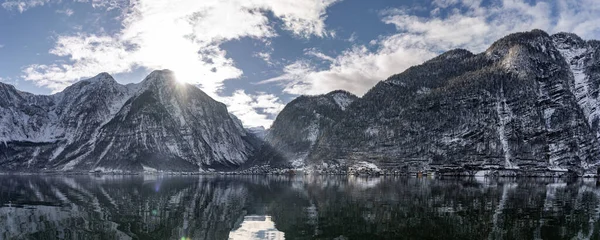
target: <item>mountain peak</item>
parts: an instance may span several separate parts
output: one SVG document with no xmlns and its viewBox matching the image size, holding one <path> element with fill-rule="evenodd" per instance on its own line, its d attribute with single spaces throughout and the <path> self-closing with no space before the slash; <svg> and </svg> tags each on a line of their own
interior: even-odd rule
<svg viewBox="0 0 600 240">
<path fill-rule="evenodd" d="M 1 82 L 0 83 L 0 88 L 16 88 L 12 85 L 7 83 Z"/>
<path fill-rule="evenodd" d="M 577 35 L 573 33 L 564 32 L 560 32 L 555 34 L 554 34 L 550 37 L 555 38 L 564 38 L 572 40 L 578 42 L 584 42 L 584 40 L 580 37 Z"/>
<path fill-rule="evenodd" d="M 430 61 L 440 60 L 444 60 L 461 58 L 470 57 L 474 55 L 473 53 L 465 49 L 457 48 L 459 49 L 454 49 L 447 51 L 443 53 L 437 57 L 434 58 Z"/>
<path fill-rule="evenodd" d="M 0 82 L 0 108 L 12 102 L 17 102 L 20 98 L 21 100 L 21 96 L 14 86 L 10 84 Z"/>
<path fill-rule="evenodd" d="M 150 73 L 145 79 L 144 81 L 151 79 L 163 80 L 175 80 L 175 76 L 173 71 L 166 69 L 162 69 L 164 70 L 155 70 Z"/>
<path fill-rule="evenodd" d="M 558 48 L 562 49 L 566 49 L 576 47 L 582 47 L 587 43 L 577 35 L 572 33 L 561 32 L 551 35 L 552 39 Z"/>
<path fill-rule="evenodd" d="M 174 74 L 171 70 L 165 69 L 161 70 L 156 70 L 152 71 L 141 83 L 143 89 L 147 88 L 151 86 L 159 86 L 172 85 L 177 82 Z"/>
<path fill-rule="evenodd" d="M 96 77 L 107 78 L 112 78 L 112 76 L 107 72 L 103 72 L 99 73 Z"/>
<path fill-rule="evenodd" d="M 491 45 L 486 51 L 486 55 L 490 56 L 494 58 L 501 57 L 505 56 L 511 48 L 519 46 L 520 47 L 528 47 L 538 48 L 541 46 L 552 45 L 550 36 L 545 32 L 539 29 L 535 29 L 528 32 L 519 32 L 508 35 L 498 40 Z"/>
<path fill-rule="evenodd" d="M 486 50 L 485 55 L 489 60 L 499 62 L 503 68 L 517 74 L 522 77 L 533 76 L 540 76 L 544 75 L 545 71 L 550 69 L 543 69 L 539 68 L 539 62 L 545 62 L 550 63 L 561 57 L 553 38 L 542 30 L 535 29 L 528 32 L 521 32 L 510 34 L 494 43 Z"/>
<path fill-rule="evenodd" d="M 341 94 L 349 96 L 355 96 L 355 95 L 345 90 L 334 90 L 326 94 L 325 95 L 329 96 Z"/>
<path fill-rule="evenodd" d="M 168 69 L 164 69 L 160 70 L 155 70 L 150 73 L 147 78 L 153 77 L 156 78 L 161 78 L 164 80 L 173 80 L 175 79 L 174 72 Z"/>
<path fill-rule="evenodd" d="M 347 110 L 345 109 L 354 101 L 359 98 L 357 96 L 347 91 L 343 90 L 334 90 L 334 91 L 327 93 L 326 96 L 331 97 L 336 104 L 343 110 Z"/>
<path fill-rule="evenodd" d="M 104 82 L 106 81 L 111 82 L 116 82 L 116 81 L 109 73 L 105 72 L 102 72 L 91 78 L 82 80 L 82 81 L 93 82 Z"/>
</svg>

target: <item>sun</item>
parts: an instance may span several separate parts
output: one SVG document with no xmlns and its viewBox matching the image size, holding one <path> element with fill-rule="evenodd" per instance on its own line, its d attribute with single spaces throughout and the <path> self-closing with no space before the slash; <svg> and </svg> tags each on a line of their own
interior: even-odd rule
<svg viewBox="0 0 600 240">
<path fill-rule="evenodd" d="M 163 69 L 162 71 L 167 73 L 168 74 L 168 78 L 175 81 L 177 83 L 181 85 L 188 83 L 188 82 L 184 80 L 187 78 L 182 78 L 179 73 L 178 75 L 175 71 L 168 69 Z"/>
</svg>

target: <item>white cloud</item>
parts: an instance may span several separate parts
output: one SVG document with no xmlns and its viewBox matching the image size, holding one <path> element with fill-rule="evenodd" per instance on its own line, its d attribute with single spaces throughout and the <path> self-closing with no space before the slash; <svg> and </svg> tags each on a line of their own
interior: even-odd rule
<svg viewBox="0 0 600 240">
<path fill-rule="evenodd" d="M 39 85 L 48 87 L 52 89 L 56 92 L 71 84 L 76 80 L 82 77 L 92 76 L 100 71 L 115 72 L 123 72 L 130 71 L 134 65 L 130 64 L 135 56 L 133 56 L 126 50 L 128 46 L 109 36 L 83 35 L 60 37 L 57 41 L 56 46 L 48 52 L 58 56 L 69 57 L 71 64 L 59 63 L 44 65 L 35 64 L 27 66 L 23 71 L 24 74 L 23 79 L 34 81 Z"/>
<path fill-rule="evenodd" d="M 91 3 L 94 8 L 102 8 L 107 10 L 120 9 L 125 9 L 130 2 L 130 0 L 75 0 L 73 1 L 80 2 L 87 2 Z"/>
<path fill-rule="evenodd" d="M 0 49 L 5 47 L 4 46 L 4 45 L 0 44 Z"/>
<path fill-rule="evenodd" d="M 353 32 L 349 38 L 346 40 L 350 42 L 355 42 L 358 37 L 356 33 L 357 32 Z"/>
<path fill-rule="evenodd" d="M 50 2 L 50 0 L 18 0 L 16 1 L 6 1 L 1 4 L 2 7 L 8 10 L 15 10 L 21 12 L 21 13 L 31 8 L 45 5 L 45 4 Z"/>
<path fill-rule="evenodd" d="M 6 0 L 0 5 L 7 10 L 15 10 L 21 12 L 21 13 L 35 7 L 43 6 L 47 4 L 54 3 L 60 3 L 64 0 Z M 75 2 L 89 3 L 95 8 L 102 8 L 107 10 L 120 9 L 125 8 L 129 4 L 129 0 L 72 0 Z M 62 13 L 67 13 L 66 11 L 62 11 Z"/>
<path fill-rule="evenodd" d="M 275 82 L 282 82 L 285 86 L 284 91 L 293 94 L 320 94 L 339 89 L 344 89 L 359 95 L 363 94 L 374 85 L 378 81 L 409 67 L 424 61 L 436 55 L 425 46 L 417 47 L 420 43 L 415 39 L 405 36 L 396 35 L 381 40 L 379 49 L 374 52 L 369 51 L 365 46 L 357 46 L 332 59 L 332 63 L 324 70 L 317 70 L 306 61 L 297 61 L 285 67 L 283 75 L 263 81 L 262 83 Z"/>
<path fill-rule="evenodd" d="M 67 16 L 70 16 L 74 14 L 74 10 L 73 10 L 69 8 L 62 10 L 57 10 L 56 13 L 63 14 Z"/>
<path fill-rule="evenodd" d="M 124 73 L 140 67 L 151 69 L 170 69 L 174 71 L 178 79 L 201 86 L 203 90 L 213 97 L 219 99 L 228 96 L 218 96 L 225 80 L 239 78 L 243 73 L 219 46 L 223 42 L 248 37 L 262 40 L 268 46 L 268 39 L 277 35 L 273 24 L 267 16 L 271 15 L 281 20 L 282 28 L 299 37 L 324 37 L 330 34 L 325 28 L 324 22 L 326 9 L 337 0 L 308 0 L 304 1 L 288 0 L 201 0 L 175 0 L 171 1 L 157 0 L 133 0 L 129 5 L 119 0 L 104 1 L 94 0 L 77 0 L 92 3 L 94 7 L 117 8 L 122 9 L 122 28 L 118 33 L 111 35 L 101 35 L 81 33 L 67 36 L 59 36 L 55 45 L 48 53 L 65 58 L 52 64 L 33 64 L 24 68 L 23 79 L 34 81 L 39 85 L 49 87 L 55 92 L 60 90 L 79 79 L 93 76 L 102 71 L 113 73 Z M 249 113 L 242 114 L 239 118 L 254 120 L 264 125 L 269 112 L 260 110 L 260 105 L 254 105 L 261 113 L 255 113 L 260 116 L 248 117 Z M 248 95 L 262 101 L 261 95 Z M 267 59 L 266 54 L 260 56 Z M 240 101 L 230 101 L 233 104 Z"/>
<path fill-rule="evenodd" d="M 433 3 L 433 5 L 443 8 L 445 8 L 451 5 L 457 4 L 460 1 L 458 0 L 434 0 Z"/>
<path fill-rule="evenodd" d="M 254 56 L 261 59 L 270 66 L 274 65 L 274 63 L 272 61 L 271 56 L 272 52 L 270 51 L 266 51 L 262 52 L 258 52 L 254 54 Z"/>
<path fill-rule="evenodd" d="M 332 31 L 326 32 L 324 21 L 326 17 L 325 12 L 326 8 L 338 1 L 339 0 L 310 0 L 300 1 L 294 0 L 288 1 L 284 0 L 270 1 L 267 0 L 264 4 L 268 2 L 269 8 L 275 16 L 283 20 L 286 29 L 293 32 L 293 33 L 304 37 L 308 37 L 311 35 L 316 35 L 321 37 L 328 34 L 336 34 Z"/>
<path fill-rule="evenodd" d="M 304 49 L 305 55 L 313 56 L 319 59 L 331 62 L 335 61 L 335 59 L 331 57 L 320 52 L 314 48 Z"/>
<path fill-rule="evenodd" d="M 299 60 L 285 67 L 281 76 L 266 80 L 261 83 L 278 82 L 284 86 L 284 91 L 293 94 L 317 94 L 324 93 L 337 89 L 344 89 L 359 95 L 363 94 L 375 84 L 393 74 L 401 72 L 409 67 L 423 62 L 444 51 L 456 48 L 465 48 L 474 52 L 484 51 L 494 41 L 512 32 L 525 31 L 537 28 L 553 33 L 561 31 L 573 32 L 585 38 L 598 38 L 600 34 L 600 26 L 596 23 L 600 13 L 600 6 L 593 0 L 571 1 L 567 0 L 549 1 L 541 1 L 531 4 L 516 0 L 497 0 L 483 5 L 480 0 L 437 0 L 432 3 L 438 9 L 431 12 L 432 16 L 425 18 L 412 13 L 410 9 L 389 9 L 382 12 L 382 22 L 396 26 L 398 33 L 390 36 L 384 36 L 370 42 L 370 46 L 377 46 L 373 51 L 363 45 L 357 45 L 335 57 L 331 57 L 331 64 L 324 68 L 318 68 L 310 64 L 305 60 Z M 439 8 L 447 10 L 448 14 L 440 16 Z M 310 55 L 321 56 L 319 52 L 311 52 Z"/>
<path fill-rule="evenodd" d="M 232 96 L 218 99 L 228 105 L 228 110 L 242 120 L 245 126 L 249 127 L 262 126 L 266 128 L 269 128 L 273 121 L 273 117 L 283 109 L 284 105 L 276 95 L 260 92 L 254 95 L 248 94 L 242 90 L 236 90 Z"/>
</svg>

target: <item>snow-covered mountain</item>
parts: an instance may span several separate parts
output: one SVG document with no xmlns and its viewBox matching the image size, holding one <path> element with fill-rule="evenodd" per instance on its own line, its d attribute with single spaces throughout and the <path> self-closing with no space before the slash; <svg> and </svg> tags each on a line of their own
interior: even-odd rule
<svg viewBox="0 0 600 240">
<path fill-rule="evenodd" d="M 265 138 L 266 144 L 256 156 L 257 163 L 262 162 L 273 166 L 292 167 L 297 168 L 306 166 L 305 161 L 308 155 L 313 149 L 319 136 L 321 135 L 323 130 L 334 124 L 344 117 L 345 111 L 350 104 L 359 97 L 345 91 L 337 90 L 324 95 L 310 96 L 301 96 L 288 103 L 285 107 L 278 115 L 272 126 L 269 130 Z"/>
<path fill-rule="evenodd" d="M 288 148 L 279 152 L 286 161 L 292 162 L 300 156 L 307 165 L 323 169 L 369 169 L 400 173 L 424 171 L 431 171 L 467 174 L 494 172 L 505 174 L 555 175 L 570 172 L 580 175 L 595 173 L 600 161 L 598 91 L 600 84 L 600 54 L 598 41 L 584 41 L 573 34 L 561 33 L 550 36 L 539 29 L 528 32 L 511 34 L 499 40 L 484 52 L 476 54 L 460 49 L 450 51 L 380 82 L 361 98 L 346 106 L 341 117 L 322 128 L 314 127 L 319 131 L 308 131 L 311 121 L 321 108 L 320 103 L 304 101 L 302 97 L 288 105 L 277 118 L 267 140 L 276 145 L 284 139 L 303 138 L 298 148 Z M 313 135 L 276 130 L 277 124 L 284 124 L 286 129 L 300 129 Z M 307 121 L 284 120 L 284 114 L 289 111 L 297 113 L 293 118 Z M 295 102 L 307 102 L 302 111 L 292 111 Z"/>
<path fill-rule="evenodd" d="M 405 173 L 424 171 L 454 174 L 490 173 L 531 175 L 596 174 L 600 164 L 600 41 L 585 41 L 573 34 L 563 33 L 551 35 L 539 30 L 508 35 L 493 44 L 484 52 L 475 54 L 463 49 L 452 50 L 380 82 L 360 98 L 342 90 L 316 96 L 301 96 L 289 103 L 278 116 L 262 141 L 263 129 L 244 129 L 239 119 L 227 112 L 225 105 L 215 101 L 196 87 L 176 82 L 170 70 L 154 71 L 139 84 L 121 85 L 106 73 L 79 82 L 54 95 L 42 96 L 22 92 L 9 85 L 0 83 L 0 171 L 116 171 L 133 172 L 163 170 L 182 171 L 229 170 L 251 168 L 264 170 L 263 166 L 332 170 Z"/>
<path fill-rule="evenodd" d="M 0 83 L 0 161 L 0 170 L 35 171 L 39 170 L 135 172 L 161 170 L 188 171 L 202 171 L 210 169 L 234 169 L 246 161 L 256 147 L 258 139 L 244 130 L 240 123 L 228 113 L 225 105 L 214 100 L 196 87 L 177 82 L 169 70 L 153 71 L 139 84 L 119 85 L 108 73 L 102 73 L 90 79 L 79 81 L 61 92 L 50 96 L 40 96 L 18 91 L 12 86 Z"/>
</svg>

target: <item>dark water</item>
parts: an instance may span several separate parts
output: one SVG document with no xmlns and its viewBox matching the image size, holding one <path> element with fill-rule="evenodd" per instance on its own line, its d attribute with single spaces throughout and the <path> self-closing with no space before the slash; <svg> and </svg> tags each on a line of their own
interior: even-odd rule
<svg viewBox="0 0 600 240">
<path fill-rule="evenodd" d="M 595 181 L 576 180 L 568 183 L 550 179 L 520 179 L 516 180 L 383 178 L 327 177 L 272 177 L 252 176 L 222 177 L 96 176 L 0 176 L 0 239 L 248 239 L 252 237 L 259 239 L 507 239 L 600 239 L 599 230 L 600 190 Z"/>
</svg>

